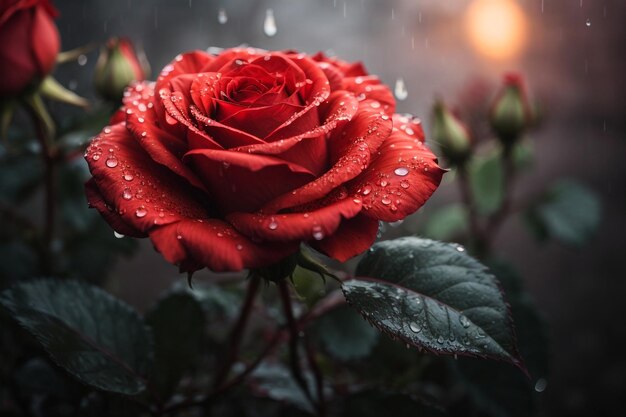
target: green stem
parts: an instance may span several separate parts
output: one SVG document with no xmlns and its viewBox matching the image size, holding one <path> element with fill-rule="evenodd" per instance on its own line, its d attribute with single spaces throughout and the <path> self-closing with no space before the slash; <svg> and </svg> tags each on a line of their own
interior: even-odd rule
<svg viewBox="0 0 626 417">
<path fill-rule="evenodd" d="M 513 157 L 513 146 L 504 146 L 501 160 L 503 167 L 503 187 L 504 193 L 502 202 L 498 210 L 490 216 L 487 222 L 484 236 L 485 240 L 485 249 L 488 251 L 498 231 L 510 213 L 512 208 L 512 200 L 513 188 L 516 172 Z"/>
</svg>

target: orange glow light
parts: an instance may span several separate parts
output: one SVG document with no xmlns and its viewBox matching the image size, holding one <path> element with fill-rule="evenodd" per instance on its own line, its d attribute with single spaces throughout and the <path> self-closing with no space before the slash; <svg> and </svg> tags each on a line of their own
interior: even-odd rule
<svg viewBox="0 0 626 417">
<path fill-rule="evenodd" d="M 469 38 L 474 48 L 484 55 L 493 59 L 504 60 L 518 55 L 526 43 L 527 29 L 526 19 L 523 11 L 515 1 L 509 0 L 474 0 L 467 9 L 466 24 Z"/>
</svg>

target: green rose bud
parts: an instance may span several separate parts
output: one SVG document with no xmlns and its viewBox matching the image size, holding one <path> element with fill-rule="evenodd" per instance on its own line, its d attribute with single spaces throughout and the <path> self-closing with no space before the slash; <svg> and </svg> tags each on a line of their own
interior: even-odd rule
<svg viewBox="0 0 626 417">
<path fill-rule="evenodd" d="M 122 99 L 124 89 L 133 81 L 141 81 L 145 79 L 149 72 L 149 67 L 144 55 L 142 52 L 137 53 L 128 39 L 111 38 L 102 48 L 95 68 L 94 81 L 97 92 L 104 98 L 111 101 L 118 102 Z"/>
<path fill-rule="evenodd" d="M 531 107 L 528 101 L 522 77 L 516 74 L 506 74 L 504 81 L 504 85 L 502 89 L 498 94 L 491 110 L 490 119 L 491 127 L 498 138 L 505 146 L 509 146 L 518 140 L 521 136 L 532 124 L 532 114 Z"/>
<path fill-rule="evenodd" d="M 471 143 L 469 131 L 465 125 L 447 108 L 443 102 L 439 101 L 433 107 L 432 138 L 438 145 L 441 153 L 452 165 L 462 165 L 468 158 L 471 154 Z"/>
</svg>

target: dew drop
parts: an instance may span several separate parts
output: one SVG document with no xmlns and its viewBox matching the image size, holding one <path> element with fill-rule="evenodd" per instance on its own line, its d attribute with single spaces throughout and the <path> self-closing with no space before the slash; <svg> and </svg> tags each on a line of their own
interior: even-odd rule
<svg viewBox="0 0 626 417">
<path fill-rule="evenodd" d="M 391 204 L 391 200 L 386 196 L 385 196 L 381 199 L 381 203 L 385 205 L 387 205 Z"/>
<path fill-rule="evenodd" d="M 114 237 L 120 239 L 125 237 L 126 236 L 122 234 L 117 232 L 118 231 L 114 231 L 113 233 Z"/>
<path fill-rule="evenodd" d="M 273 218 L 269 224 L 268 223 L 268 228 L 271 230 L 276 230 L 278 228 L 278 224 Z"/>
<path fill-rule="evenodd" d="M 410 183 L 408 181 L 404 180 L 400 182 L 400 186 L 404 189 L 408 189 L 410 187 Z"/>
<path fill-rule="evenodd" d="M 404 176 L 408 175 L 409 171 L 408 168 L 404 167 L 399 167 L 394 170 L 394 173 L 399 176 Z"/>
<path fill-rule="evenodd" d="M 269 8 L 266 12 L 263 28 L 264 33 L 266 36 L 271 37 L 275 36 L 277 32 L 277 28 L 274 15 L 273 9 Z"/>
<path fill-rule="evenodd" d="M 456 250 L 459 252 L 465 252 L 465 248 L 463 246 L 459 245 L 457 247 L 456 245 Z"/>
<path fill-rule="evenodd" d="M 131 189 L 125 188 L 123 191 L 122 195 L 123 199 L 127 200 L 131 200 L 132 198 L 132 194 L 130 190 Z"/>
<path fill-rule="evenodd" d="M 397 99 L 403 101 L 401 100 L 405 100 L 408 96 L 408 92 L 404 81 L 403 78 L 398 78 L 396 81 L 394 89 L 394 93 Z"/>
<path fill-rule="evenodd" d="M 129 182 L 133 180 L 134 178 L 135 177 L 131 174 L 125 174 L 124 173 L 123 178 L 125 181 L 129 181 Z"/>
<path fill-rule="evenodd" d="M 145 217 L 147 213 L 147 210 L 142 206 L 143 207 L 139 207 L 135 212 L 136 217 L 141 218 Z"/>
<path fill-rule="evenodd" d="M 467 317 L 463 315 L 460 315 L 459 317 L 459 321 L 461 325 L 465 328 L 467 328 L 469 327 L 471 323 Z"/>
<path fill-rule="evenodd" d="M 421 331 L 421 327 L 415 322 L 411 322 L 409 325 L 410 330 L 414 332 L 414 333 L 418 333 Z"/>
<path fill-rule="evenodd" d="M 183 236 L 179 234 L 176 236 L 177 240 L 182 240 Z"/>
<path fill-rule="evenodd" d="M 94 154 L 92 157 L 93 160 L 96 161 L 100 159 L 100 154 Z"/>
<path fill-rule="evenodd" d="M 364 186 L 361 193 L 365 196 L 369 194 L 372 190 L 372 187 L 368 185 Z"/>
<path fill-rule="evenodd" d="M 226 24 L 228 20 L 228 17 L 225 9 L 224 8 L 220 8 L 218 11 L 218 22 L 221 24 Z"/>
<path fill-rule="evenodd" d="M 315 240 L 322 240 L 324 237 L 324 233 L 321 227 L 319 226 L 315 226 L 312 230 L 312 235 Z"/>
<path fill-rule="evenodd" d="M 441 336 L 440 335 L 437 339 L 437 341 L 439 344 L 443 344 L 444 342 L 444 338 Z"/>
<path fill-rule="evenodd" d="M 237 250 L 239 251 L 243 250 L 243 245 L 241 244 L 237 244 L 236 247 Z"/>
<path fill-rule="evenodd" d="M 106 166 L 110 168 L 115 168 L 118 164 L 118 160 L 114 157 L 108 157 L 106 161 Z"/>
<path fill-rule="evenodd" d="M 377 109 L 381 107 L 381 106 L 380 102 L 376 101 L 373 101 L 370 105 L 372 108 Z"/>
</svg>

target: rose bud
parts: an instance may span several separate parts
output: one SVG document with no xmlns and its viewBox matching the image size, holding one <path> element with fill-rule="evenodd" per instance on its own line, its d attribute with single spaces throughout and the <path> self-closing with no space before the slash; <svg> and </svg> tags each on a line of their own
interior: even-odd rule
<svg viewBox="0 0 626 417">
<path fill-rule="evenodd" d="M 452 165 L 463 165 L 471 154 L 471 142 L 469 132 L 466 126 L 447 108 L 443 102 L 439 101 L 434 105 L 433 111 L 432 140 L 437 143 L 442 154 Z"/>
<path fill-rule="evenodd" d="M 130 40 L 123 38 L 111 38 L 107 42 L 101 49 L 94 73 L 94 84 L 99 95 L 107 100 L 115 102 L 120 102 L 122 98 L 124 90 L 132 81 L 143 81 L 149 72 L 149 66 L 142 51 L 136 52 Z"/>
<path fill-rule="evenodd" d="M 7 97 L 20 95 L 36 87 L 55 66 L 56 58 L 60 48 L 60 39 L 58 31 L 53 21 L 58 13 L 48 0 L 3 0 L 0 4 L 0 65 L 0 96 Z"/>
<path fill-rule="evenodd" d="M 117 233 L 134 237 L 148 237 L 164 258 L 188 273 L 204 268 L 219 271 L 255 270 L 267 279 L 279 279 L 291 273 L 296 263 L 321 273 L 325 270 L 298 255 L 302 244 L 342 262 L 368 249 L 376 239 L 380 221 L 397 222 L 418 210 L 438 187 L 444 172 L 438 165 L 436 156 L 426 147 L 420 121 L 395 114 L 395 101 L 389 88 L 359 64 L 351 64 L 319 54 L 314 56 L 292 52 L 263 51 L 250 48 L 226 49 L 215 55 L 202 51 L 181 54 L 163 69 L 155 82 L 134 83 L 124 92 L 123 105 L 100 134 L 94 138 L 85 155 L 92 177 L 86 185 L 87 198 Z"/>
<path fill-rule="evenodd" d="M 505 146 L 509 146 L 517 140 L 532 124 L 532 111 L 527 96 L 522 77 L 517 74 L 506 74 L 504 80 L 504 84 L 501 90 L 497 95 L 491 110 L 490 117 L 490 122 L 493 130 L 498 138 Z"/>
</svg>

